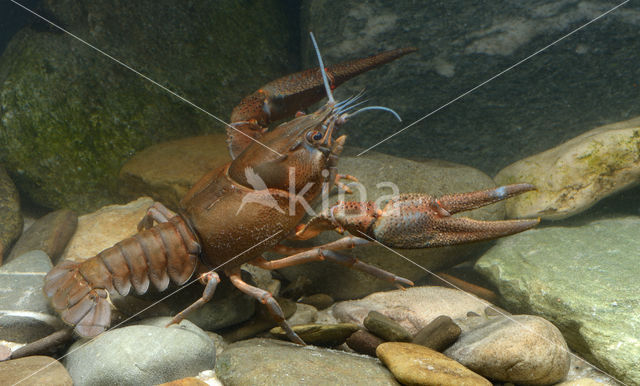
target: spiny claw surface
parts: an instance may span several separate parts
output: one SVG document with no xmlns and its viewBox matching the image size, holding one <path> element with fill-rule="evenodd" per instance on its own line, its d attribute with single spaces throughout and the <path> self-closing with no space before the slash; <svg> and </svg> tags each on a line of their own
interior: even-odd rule
<svg viewBox="0 0 640 386">
<path fill-rule="evenodd" d="M 446 195 L 438 198 L 425 194 L 406 194 L 395 196 L 381 209 L 377 208 L 373 202 L 347 202 L 339 203 L 313 219 L 297 232 L 297 236 L 303 239 L 328 229 L 344 229 L 357 236 L 364 234 L 390 247 L 405 248 L 425 248 L 446 246 L 493 239 L 521 232 L 531 228 L 539 223 L 539 219 L 495 221 L 482 221 L 465 218 L 451 217 L 452 214 L 477 208 L 497 202 L 534 189 L 532 184 L 516 184 L 485 190 L 459 194 Z"/>
<path fill-rule="evenodd" d="M 250 95 L 244 98 L 233 110 L 231 116 L 231 127 L 227 127 L 228 144 L 231 155 L 234 159 L 255 139 L 260 138 L 270 123 L 292 116 L 297 112 L 309 107 L 326 96 L 321 72 L 318 67 L 288 75 L 268 83 Z M 417 50 L 412 47 L 387 51 L 364 58 L 353 60 L 330 66 L 326 70 L 332 90 L 351 78 Z"/>
</svg>

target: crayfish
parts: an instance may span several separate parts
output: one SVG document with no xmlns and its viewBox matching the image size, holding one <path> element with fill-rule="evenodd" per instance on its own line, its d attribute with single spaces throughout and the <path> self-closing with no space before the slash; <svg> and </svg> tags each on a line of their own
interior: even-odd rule
<svg viewBox="0 0 640 386">
<path fill-rule="evenodd" d="M 179 322 L 192 311 L 211 299 L 220 280 L 218 271 L 224 273 L 239 290 L 259 300 L 294 342 L 305 344 L 286 322 L 282 311 L 272 294 L 242 281 L 239 267 L 245 263 L 272 270 L 313 261 L 325 260 L 363 271 L 400 287 L 414 285 L 411 281 L 341 253 L 345 249 L 372 242 L 399 248 L 419 248 L 436 247 L 497 238 L 526 230 L 536 225 L 538 220 L 481 221 L 451 217 L 454 213 L 481 207 L 533 189 L 530 184 L 515 184 L 482 191 L 433 197 L 418 193 L 395 196 L 382 209 L 372 202 L 342 202 L 328 208 L 305 224 L 300 224 L 305 214 L 302 201 L 311 202 L 327 187 L 343 186 L 340 180 L 351 177 L 337 173 L 338 160 L 347 136 L 337 134 L 338 128 L 359 112 L 375 108 L 392 111 L 386 108 L 370 106 L 353 111 L 357 97 L 336 103 L 330 91 L 352 77 L 412 52 L 414 48 L 397 49 L 325 68 L 314 40 L 321 68 L 307 70 L 272 81 L 244 99 L 233 111 L 227 131 L 231 162 L 204 175 L 183 198 L 177 215 L 173 216 L 161 203 L 155 203 L 140 222 L 137 234 L 80 263 L 65 260 L 46 275 L 44 290 L 63 320 L 74 327 L 79 336 L 91 337 L 105 331 L 111 324 L 110 294 L 128 295 L 132 287 L 138 294 L 146 293 L 151 283 L 161 292 L 172 282 L 182 285 L 196 272 L 199 264 L 211 270 L 201 276 L 205 287 L 202 297 L 171 320 L 170 324 Z M 323 231 L 350 232 L 335 242 L 303 250 L 286 247 L 280 243 L 287 239 L 308 239 Z M 304 114 L 298 111 L 321 100 L 326 94 L 328 101 L 314 113 Z M 267 260 L 261 255 L 269 250 L 290 255 L 276 260 Z M 268 131 L 269 124 L 296 114 L 295 118 Z M 264 189 L 255 190 L 254 180 L 262 181 Z"/>
</svg>

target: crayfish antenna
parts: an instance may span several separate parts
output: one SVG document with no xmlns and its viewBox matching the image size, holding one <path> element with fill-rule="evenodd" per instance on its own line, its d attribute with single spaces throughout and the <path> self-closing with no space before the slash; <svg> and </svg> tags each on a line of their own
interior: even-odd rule
<svg viewBox="0 0 640 386">
<path fill-rule="evenodd" d="M 329 102 L 333 103 L 335 100 L 332 94 L 331 89 L 329 85 L 328 79 L 323 62 L 317 43 L 314 36 L 313 32 L 310 32 L 310 36 L 315 49 L 323 79 L 324 84 Z"/>
</svg>

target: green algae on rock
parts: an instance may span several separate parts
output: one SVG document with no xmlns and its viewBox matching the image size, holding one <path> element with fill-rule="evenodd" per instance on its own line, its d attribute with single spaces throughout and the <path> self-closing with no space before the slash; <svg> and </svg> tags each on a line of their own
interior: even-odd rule
<svg viewBox="0 0 640 386">
<path fill-rule="evenodd" d="M 599 127 L 591 130 L 556 147 L 511 164 L 499 172 L 495 179 L 498 184 L 506 184 L 525 181 L 536 185 L 538 190 L 511 199 L 505 202 L 508 218 L 540 216 L 545 219 L 562 219 L 584 211 L 600 200 L 621 190 L 640 183 L 640 116 L 636 118 Z"/>
<path fill-rule="evenodd" d="M 38 204 L 51 208 L 67 207 L 83 213 L 116 201 L 119 196 L 117 174 L 123 163 L 137 151 L 159 141 L 216 130 L 221 124 L 67 35 L 42 32 L 27 27 L 14 36 L 0 60 L 0 156 L 21 191 Z M 268 81 L 298 68 L 290 59 L 289 48 L 292 38 L 284 5 L 276 1 L 245 3 L 229 1 L 184 3 L 165 0 L 159 2 L 143 1 L 119 3 L 118 7 L 107 1 L 84 1 L 80 3 L 68 1 L 46 2 L 50 11 L 70 30 L 99 48 L 226 121 L 234 105 L 244 96 Z"/>
<path fill-rule="evenodd" d="M 640 356 L 640 345 L 637 333 L 640 329 L 640 304 L 638 297 L 640 286 L 637 272 L 640 259 L 640 217 L 630 216 L 618 218 L 593 221 L 579 227 L 562 227 L 558 226 L 532 230 L 501 240 L 477 261 L 475 268 L 489 279 L 499 290 L 508 309 L 513 312 L 537 314 L 550 321 L 561 330 L 571 349 L 607 372 L 630 384 L 640 384 L 640 369 L 637 365 L 637 360 Z"/>
</svg>

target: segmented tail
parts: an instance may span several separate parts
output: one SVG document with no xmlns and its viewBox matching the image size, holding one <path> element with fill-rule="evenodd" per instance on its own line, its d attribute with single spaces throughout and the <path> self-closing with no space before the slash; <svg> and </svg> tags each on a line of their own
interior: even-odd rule
<svg viewBox="0 0 640 386">
<path fill-rule="evenodd" d="M 45 278 L 44 292 L 51 299 L 53 307 L 59 312 L 64 322 L 75 327 L 76 332 L 83 337 L 93 337 L 106 330 L 111 324 L 111 305 L 107 294 L 127 296 L 132 286 L 138 295 L 146 293 L 150 282 L 160 291 L 166 290 L 170 280 L 179 285 L 184 284 L 192 275 L 195 270 L 200 247 L 195 236 L 180 216 L 175 216 L 167 222 L 161 223 L 124 240 L 81 263 L 65 260 L 50 271 Z"/>
</svg>

